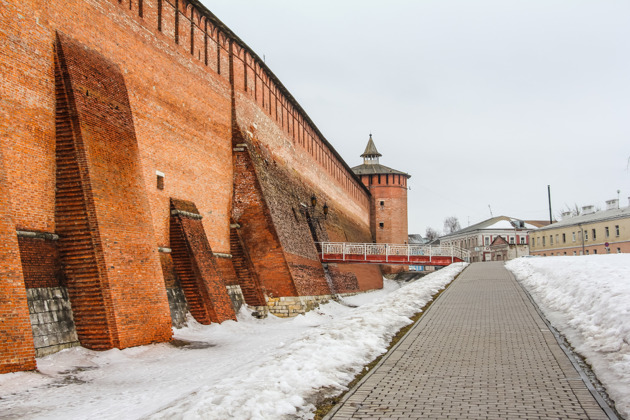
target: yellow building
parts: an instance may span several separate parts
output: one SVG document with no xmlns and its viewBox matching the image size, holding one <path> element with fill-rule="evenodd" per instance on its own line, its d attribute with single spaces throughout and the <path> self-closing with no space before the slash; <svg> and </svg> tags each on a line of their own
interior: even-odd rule
<svg viewBox="0 0 630 420">
<path fill-rule="evenodd" d="M 574 255 L 604 254 L 611 253 L 630 253 L 630 207 L 619 208 L 617 200 L 608 200 L 607 209 L 602 211 L 595 211 L 593 206 L 586 206 L 582 208 L 582 214 L 573 217 L 564 212 L 562 220 L 530 232 L 530 254 L 541 256 Z"/>
</svg>

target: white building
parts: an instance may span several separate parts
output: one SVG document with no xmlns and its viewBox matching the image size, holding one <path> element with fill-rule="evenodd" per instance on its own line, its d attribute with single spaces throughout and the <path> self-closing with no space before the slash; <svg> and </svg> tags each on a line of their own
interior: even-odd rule
<svg viewBox="0 0 630 420">
<path fill-rule="evenodd" d="M 505 260 L 529 255 L 529 232 L 549 223 L 542 221 L 525 221 L 505 216 L 497 216 L 439 238 L 441 245 L 451 245 L 461 247 L 471 252 L 471 262 Z"/>
</svg>

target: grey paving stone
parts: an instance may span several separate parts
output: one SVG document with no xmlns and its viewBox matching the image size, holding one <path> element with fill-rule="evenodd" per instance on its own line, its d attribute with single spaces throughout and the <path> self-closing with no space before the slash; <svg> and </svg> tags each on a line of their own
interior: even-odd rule
<svg viewBox="0 0 630 420">
<path fill-rule="evenodd" d="M 350 393 L 333 419 L 381 417 L 390 418 L 455 418 L 459 419 L 554 418 L 604 419 L 606 415 L 593 398 L 521 287 L 501 263 L 477 263 L 468 267 L 428 310 L 405 338 L 361 384 Z"/>
</svg>

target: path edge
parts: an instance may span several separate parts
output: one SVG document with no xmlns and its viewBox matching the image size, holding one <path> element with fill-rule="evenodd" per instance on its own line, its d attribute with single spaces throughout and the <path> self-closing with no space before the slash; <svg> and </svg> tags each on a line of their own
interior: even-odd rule
<svg viewBox="0 0 630 420">
<path fill-rule="evenodd" d="M 514 279 L 529 300 L 540 317 L 554 337 L 557 343 L 579 375 L 584 384 L 593 397 L 604 412 L 608 416 L 609 420 L 621 420 L 615 409 L 611 407 L 597 390 L 580 364 L 577 360 L 576 353 L 564 344 L 569 342 L 549 321 L 532 296 L 526 288 L 521 283 L 513 272 L 506 267 L 506 269 Z"/>
<path fill-rule="evenodd" d="M 436 302 L 440 300 L 449 287 L 454 283 L 456 279 L 470 267 L 470 263 L 452 279 L 440 292 L 437 298 L 431 300 L 426 304 L 430 303 L 429 307 L 424 311 L 414 324 L 397 343 L 384 354 L 379 362 L 358 382 L 350 389 L 346 392 L 339 402 L 321 419 L 324 420 L 331 420 L 334 415 L 342 408 L 350 397 L 352 397 L 362 384 L 370 378 L 377 370 L 394 352 L 407 338 L 411 332 L 415 330 L 424 316 L 429 312 Z"/>
</svg>

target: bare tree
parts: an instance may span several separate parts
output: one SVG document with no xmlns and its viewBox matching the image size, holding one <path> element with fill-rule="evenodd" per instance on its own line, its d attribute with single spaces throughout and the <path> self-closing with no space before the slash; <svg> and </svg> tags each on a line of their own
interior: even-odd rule
<svg viewBox="0 0 630 420">
<path fill-rule="evenodd" d="M 451 217 L 447 217 L 444 221 L 444 233 L 447 234 L 453 233 L 457 231 L 461 230 L 461 227 L 457 217 L 453 216 L 449 216 Z"/>
<path fill-rule="evenodd" d="M 430 227 L 427 227 L 425 234 L 425 238 L 429 241 L 432 241 L 440 236 L 440 233 L 436 230 Z"/>
</svg>

